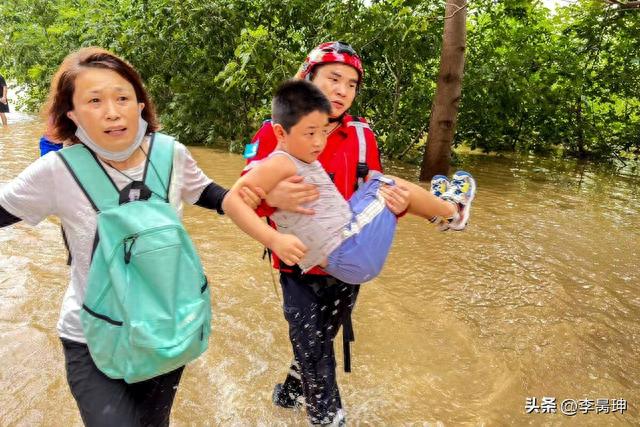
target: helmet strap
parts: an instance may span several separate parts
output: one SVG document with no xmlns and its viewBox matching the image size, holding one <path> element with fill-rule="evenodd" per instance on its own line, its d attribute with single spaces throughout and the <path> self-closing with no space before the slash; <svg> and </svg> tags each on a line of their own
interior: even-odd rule
<svg viewBox="0 0 640 427">
<path fill-rule="evenodd" d="M 335 118 L 331 117 L 328 119 L 329 123 L 335 123 L 340 122 L 343 120 L 346 113 L 347 112 L 343 112 L 340 116 L 336 117 Z"/>
</svg>

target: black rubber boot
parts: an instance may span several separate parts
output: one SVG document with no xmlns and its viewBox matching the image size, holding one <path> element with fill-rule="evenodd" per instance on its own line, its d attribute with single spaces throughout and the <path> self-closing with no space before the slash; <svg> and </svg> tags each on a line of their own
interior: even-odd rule
<svg viewBox="0 0 640 427">
<path fill-rule="evenodd" d="M 283 390 L 283 384 L 279 383 L 275 385 L 273 392 L 272 399 L 274 405 L 284 408 L 293 408 L 296 404 L 296 400 Z"/>
<path fill-rule="evenodd" d="M 283 384 L 281 383 L 275 385 L 272 398 L 274 405 L 284 408 L 293 408 L 300 405 L 301 396 L 303 395 L 303 391 L 298 367 L 295 361 L 291 366 L 288 374 Z"/>
</svg>

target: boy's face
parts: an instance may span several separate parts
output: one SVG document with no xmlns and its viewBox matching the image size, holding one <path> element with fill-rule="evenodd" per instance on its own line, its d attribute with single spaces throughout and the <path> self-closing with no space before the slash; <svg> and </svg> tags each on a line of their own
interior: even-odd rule
<svg viewBox="0 0 640 427">
<path fill-rule="evenodd" d="M 293 156 L 305 162 L 310 163 L 316 160 L 325 147 L 327 139 L 327 132 L 328 116 L 325 112 L 315 111 L 302 117 L 298 123 L 292 127 L 288 133 L 279 125 L 275 125 L 281 128 L 275 131 L 279 139 L 284 150 Z"/>
</svg>

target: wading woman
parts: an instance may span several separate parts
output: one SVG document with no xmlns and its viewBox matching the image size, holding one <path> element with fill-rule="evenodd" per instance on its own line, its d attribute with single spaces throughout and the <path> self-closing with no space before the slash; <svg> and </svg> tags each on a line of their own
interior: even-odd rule
<svg viewBox="0 0 640 427">
<path fill-rule="evenodd" d="M 59 140 L 68 141 L 71 146 L 38 159 L 14 179 L 0 187 L 0 226 L 4 227 L 20 221 L 35 225 L 51 214 L 59 217 L 64 228 L 72 261 L 69 285 L 64 297 L 57 326 L 65 357 L 67 381 L 86 426 L 166 426 L 184 365 L 205 351 L 210 328 L 210 306 L 208 286 L 197 255 L 180 221 L 183 203 L 195 204 L 221 213 L 221 203 L 226 192 L 203 173 L 185 147 L 168 136 L 159 133 L 154 107 L 136 70 L 124 60 L 103 49 L 85 48 L 70 54 L 63 62 L 52 80 L 46 117 L 51 117 L 51 132 Z M 120 238 L 113 237 L 120 232 L 126 233 Z"/>
</svg>

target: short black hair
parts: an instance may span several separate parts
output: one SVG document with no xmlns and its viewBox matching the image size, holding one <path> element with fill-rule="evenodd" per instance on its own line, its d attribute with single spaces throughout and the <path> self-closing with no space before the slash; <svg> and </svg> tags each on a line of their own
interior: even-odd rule
<svg viewBox="0 0 640 427">
<path fill-rule="evenodd" d="M 277 89 L 272 101 L 272 119 L 273 123 L 281 125 L 287 133 L 288 131 L 300 121 L 301 118 L 315 111 L 323 112 L 330 115 L 331 111 L 331 105 L 329 101 L 319 89 L 313 84 L 304 80 L 292 79 L 286 81 Z"/>
</svg>

